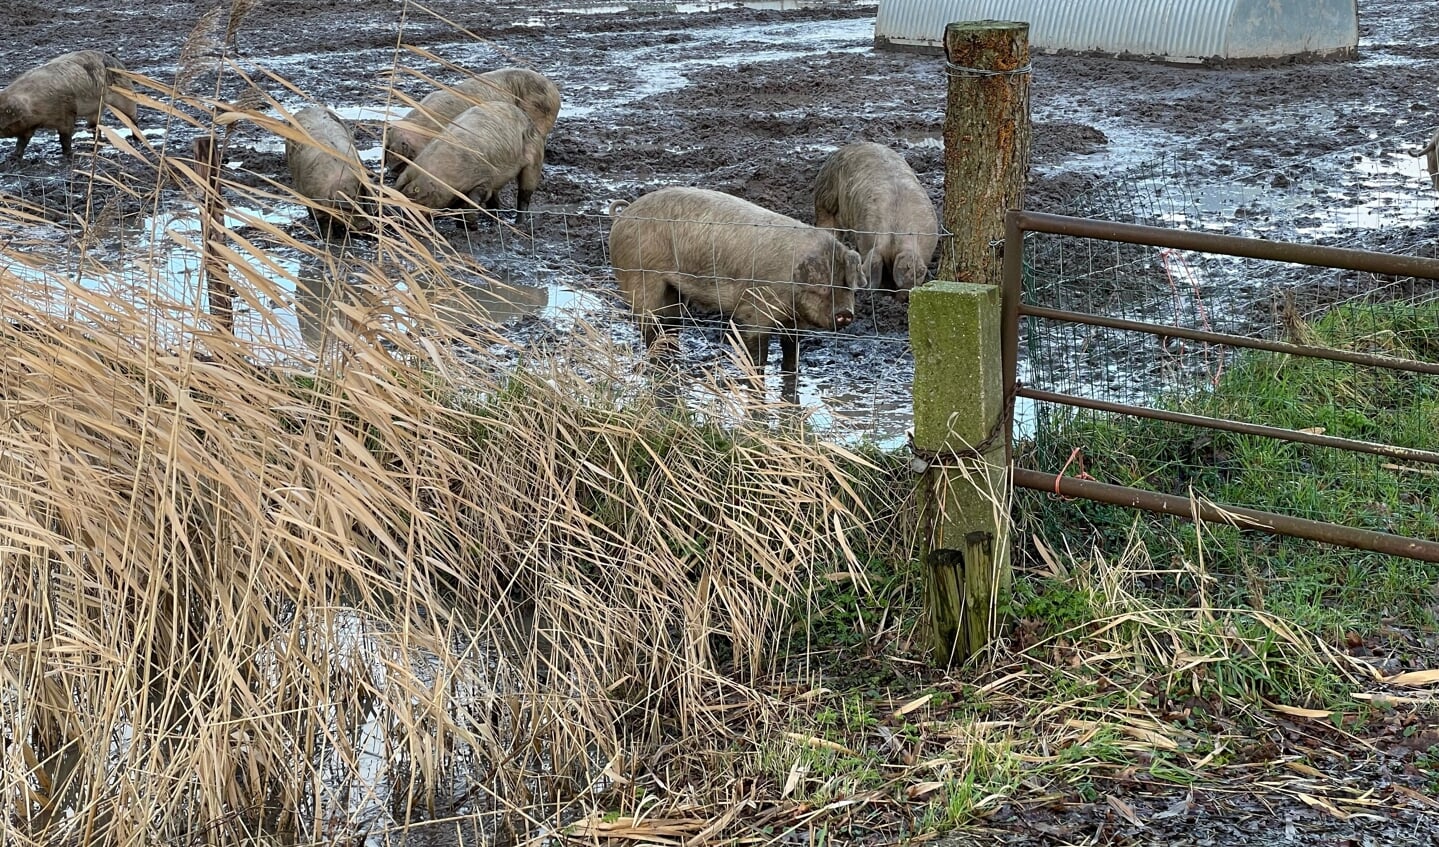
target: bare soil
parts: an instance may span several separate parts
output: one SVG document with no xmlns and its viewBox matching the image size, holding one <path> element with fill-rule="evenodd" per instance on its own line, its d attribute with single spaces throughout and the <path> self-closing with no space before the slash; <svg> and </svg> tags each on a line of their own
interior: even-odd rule
<svg viewBox="0 0 1439 847">
<path fill-rule="evenodd" d="M 110 49 L 136 71 L 223 99 L 244 100 L 246 85 L 233 70 L 215 74 L 221 52 L 252 73 L 285 76 L 317 103 L 355 111 L 358 142 L 376 160 L 381 126 L 374 111 L 386 105 L 397 64 L 446 80 L 456 74 L 399 46 L 427 50 L 468 69 L 528 63 L 558 81 L 566 102 L 548 144 L 546 175 L 525 231 L 448 232 L 507 282 L 548 288 L 551 308 L 513 328 L 521 338 L 562 331 L 565 307 L 629 340 L 626 317 L 612 298 L 574 300 L 573 291 L 613 292 L 604 246 L 607 204 L 662 185 L 700 185 L 733 193 L 802 220 L 813 220 L 810 185 L 826 155 L 852 139 L 882 142 L 902 151 L 938 204 L 943 196 L 941 131 L 946 81 L 939 57 L 872 50 L 874 6 L 842 1 L 785 11 L 714 4 L 713 11 L 571 13 L 550 4 L 440 0 L 423 9 L 395 0 L 322 1 L 262 0 L 232 26 L 230 3 L 139 0 L 135 3 L 11 4 L 0 25 L 7 46 L 0 79 L 67 49 Z M 1360 60 L 1230 70 L 1081 57 L 1036 56 L 1032 87 L 1034 138 L 1026 207 L 1112 216 L 1116 209 L 1083 205 L 1126 169 L 1161 157 L 1194 204 L 1185 223 L 1268 237 L 1305 237 L 1397 252 L 1433 252 L 1439 233 L 1420 163 L 1401 151 L 1418 146 L 1439 121 L 1431 101 L 1439 54 L 1439 20 L 1399 0 L 1362 3 Z M 890 445 L 902 443 L 909 418 L 907 390 L 912 372 L 904 304 L 888 293 L 862 297 L 859 321 L 846 332 L 809 342 L 802 362 L 801 401 L 826 417 L 832 412 L 855 419 L 850 430 Z M 41 134 L 24 166 L 0 165 L 0 190 L 48 207 L 57 223 L 73 219 L 78 199 L 51 134 Z M 283 148 L 256 127 L 241 128 L 227 150 L 241 180 L 284 177 Z M 686 333 L 686 361 L 699 371 L 726 360 L 722 329 Z M 146 134 L 184 151 L 194 129 L 151 125 Z M 1389 227 L 1362 215 L 1378 193 L 1401 215 Z M 1256 290 L 1226 307 L 1259 315 L 1269 309 L 1270 292 Z M 397 87 L 419 98 L 429 85 L 401 71 Z M 289 107 L 301 99 L 257 75 L 262 88 Z M 1354 280 L 1322 283 L 1338 293 Z"/>
<path fill-rule="evenodd" d="M 699 12 L 563 13 L 552 3 L 428 0 L 430 14 L 399 0 L 262 0 L 239 21 L 227 46 L 230 3 L 211 0 L 141 0 L 67 3 L 8 0 L 0 17 L 0 83 L 63 51 L 97 47 L 115 53 L 134 70 L 163 81 L 200 67 L 185 85 L 238 101 L 245 87 L 234 72 L 215 73 L 213 55 L 226 50 L 240 66 L 283 75 L 315 101 L 337 108 L 382 107 L 396 61 L 451 80 L 449 72 L 396 49 L 401 44 L 424 48 L 468 68 L 528 63 L 557 81 L 566 101 L 548 144 L 545 180 L 535 198 L 537 214 L 517 238 L 496 230 L 446 230 L 454 242 L 484 254 L 496 273 L 517 282 L 596 294 L 585 306 L 623 337 L 628 321 L 614 306 L 604 241 L 607 204 L 664 185 L 698 185 L 730 192 L 803 220 L 813 220 L 809 186 L 827 154 L 850 140 L 877 141 L 902 151 L 938 204 L 942 196 L 941 130 L 946 84 L 940 57 L 871 50 L 874 6 L 841 1 L 821 8 L 784 11 L 731 7 Z M 1433 191 L 1417 160 L 1406 155 L 1439 126 L 1439 14 L 1413 0 L 1360 0 L 1361 56 L 1352 61 L 1225 69 L 1082 57 L 1036 56 L 1032 81 L 1033 146 L 1027 208 L 1071 210 L 1129 168 L 1164 156 L 1202 203 L 1185 211 L 1185 222 L 1223 231 L 1314 240 L 1433 256 L 1439 241 Z M 1268 798 L 1222 786 L 1180 789 L 1127 774 L 1101 793 L 1123 798 L 1149 826 L 1137 828 L 1111 804 L 1072 794 L 1040 806 L 1020 802 L 957 843 L 1058 844 L 1429 844 L 1439 830 L 1436 811 L 1391 790 L 1394 783 L 1425 790 L 1411 749 L 1370 748 L 1329 732 L 1313 745 L 1335 752 L 1331 780 L 1377 792 L 1373 813 L 1342 820 L 1287 793 Z M 801 395 L 832 410 L 860 415 L 876 441 L 900 437 L 907 427 L 909 364 L 904 304 L 886 293 L 865 297 L 860 322 L 846 333 L 806 345 Z M 54 134 L 40 134 L 23 165 L 0 164 L 0 192 L 46 206 L 59 227 L 84 200 L 88 167 L 126 168 L 113 151 L 62 161 Z M 259 177 L 286 178 L 280 145 L 252 127 L 237 134 L 226 156 Z M 685 354 L 701 368 L 723 358 L 718 332 L 689 338 Z M 145 122 L 146 134 L 187 150 L 193 129 Z M 515 320 L 520 335 L 563 331 L 554 312 Z M 358 141 L 374 160 L 381 124 L 357 120 Z M 1369 205 L 1377 190 L 1394 200 L 1371 214 L 1343 214 Z M 298 108 L 300 100 L 280 87 L 261 81 L 272 96 Z M 402 74 L 400 86 L 418 99 L 427 86 Z M 1268 743 L 1280 757 L 1289 743 L 1280 727 Z M 296 207 L 293 228 L 309 226 Z"/>
</svg>

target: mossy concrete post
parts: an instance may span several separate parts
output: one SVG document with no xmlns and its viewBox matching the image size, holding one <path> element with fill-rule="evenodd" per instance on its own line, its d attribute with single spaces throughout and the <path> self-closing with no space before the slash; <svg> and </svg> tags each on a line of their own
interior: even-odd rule
<svg viewBox="0 0 1439 847">
<path fill-rule="evenodd" d="M 919 479 L 921 557 L 926 577 L 925 617 L 935 663 L 947 666 L 983 649 L 996 635 L 998 597 L 1009 587 L 1007 433 L 1006 396 L 1000 355 L 1001 291 L 995 286 L 936 281 L 913 290 L 909 307 L 910 336 L 915 360 L 914 395 L 914 442 Z"/>
<path fill-rule="evenodd" d="M 1020 209 L 1030 153 L 1029 80 L 1028 23 L 999 21 L 950 22 L 945 29 L 948 88 L 943 134 L 945 154 L 943 226 L 949 235 L 943 241 L 937 278 L 996 285 L 1000 284 L 1002 264 L 994 245 L 1003 244 L 1005 215 L 1011 209 Z"/>
</svg>

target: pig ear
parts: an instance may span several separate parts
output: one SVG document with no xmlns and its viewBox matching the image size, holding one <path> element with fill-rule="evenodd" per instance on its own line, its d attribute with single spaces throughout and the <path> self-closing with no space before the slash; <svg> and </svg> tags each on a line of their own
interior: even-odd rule
<svg viewBox="0 0 1439 847">
<path fill-rule="evenodd" d="M 876 290 L 882 286 L 883 276 L 883 261 L 876 248 L 872 248 L 864 255 L 862 269 L 862 277 L 867 280 L 868 287 Z"/>
</svg>

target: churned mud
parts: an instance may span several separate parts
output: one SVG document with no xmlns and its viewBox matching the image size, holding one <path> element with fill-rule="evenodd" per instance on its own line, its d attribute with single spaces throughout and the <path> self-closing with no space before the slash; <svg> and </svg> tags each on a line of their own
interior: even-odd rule
<svg viewBox="0 0 1439 847">
<path fill-rule="evenodd" d="M 264 77 L 272 73 L 353 121 L 365 159 L 378 167 L 380 121 L 395 109 L 389 81 L 417 98 L 429 89 L 408 70 L 453 80 L 454 72 L 421 56 L 421 50 L 470 69 L 527 63 L 559 82 L 565 103 L 549 141 L 545 179 L 535 199 L 536 215 L 518 226 L 467 231 L 442 225 L 454 243 L 479 255 L 497 278 L 527 288 L 508 323 L 516 338 L 564 332 L 579 318 L 632 343 L 629 321 L 614 293 L 605 250 L 607 204 L 664 185 L 698 185 L 730 192 L 802 220 L 813 220 L 810 185 L 825 156 L 852 139 L 882 142 L 902 151 L 938 204 L 942 198 L 942 125 L 946 80 L 939 57 L 872 50 L 874 6 L 848 2 L 722 4 L 520 3 L 264 0 L 236 19 L 228 2 L 79 3 L 62 6 L 19 0 L 0 19 L 3 80 L 61 51 L 93 47 L 109 49 L 140 73 L 236 101 L 247 97 L 239 73 L 215 70 L 222 53 L 288 108 L 304 100 Z M 1081 57 L 1036 56 L 1032 85 L 1034 136 L 1027 208 L 1133 217 L 1132 210 L 1096 199 L 1107 190 L 1170 197 L 1158 217 L 1181 226 L 1433 254 L 1437 195 L 1406 148 L 1418 146 L 1439 123 L 1434 82 L 1439 76 L 1439 19 L 1401 0 L 1374 0 L 1361 4 L 1362 56 L 1356 61 L 1227 70 Z M 801 398 L 823 426 L 844 415 L 843 433 L 901 444 L 909 417 L 910 361 L 904 304 L 888 294 L 864 295 L 859 322 L 845 332 L 810 339 L 802 357 Z M 64 227 L 85 205 L 86 156 L 67 168 L 52 134 L 40 134 L 25 165 L 0 167 L 0 191 L 40 204 Z M 240 127 L 226 152 L 235 179 L 284 179 L 283 144 L 255 127 Z M 1252 279 L 1226 280 L 1224 267 L 1206 270 L 1205 284 L 1216 289 L 1210 311 L 1264 314 L 1272 294 Z M 700 372 L 725 364 L 730 354 L 718 327 L 684 332 L 685 361 Z M 186 151 L 193 128 L 144 123 L 147 138 Z M 308 227 L 299 207 L 261 210 L 266 218 Z M 1161 162 L 1147 182 L 1116 182 L 1117 174 Z M 1107 367 L 1111 380 L 1126 382 L 1124 368 Z M 120 157 L 106 149 L 101 166 Z"/>
</svg>

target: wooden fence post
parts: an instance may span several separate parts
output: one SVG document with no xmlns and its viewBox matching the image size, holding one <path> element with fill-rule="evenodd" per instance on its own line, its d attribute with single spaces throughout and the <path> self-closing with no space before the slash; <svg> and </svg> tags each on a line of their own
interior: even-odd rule
<svg viewBox="0 0 1439 847">
<path fill-rule="evenodd" d="M 201 136 L 194 140 L 194 158 L 203 193 L 201 213 L 201 236 L 202 264 L 208 299 L 208 309 L 216 326 L 227 332 L 233 332 L 233 283 L 230 277 L 227 261 L 214 250 L 214 243 L 218 232 L 223 230 L 224 207 L 220 188 L 221 166 L 219 151 L 212 136 Z"/>
<path fill-rule="evenodd" d="M 944 33 L 948 87 L 945 122 L 943 128 L 945 160 L 943 226 L 950 235 L 943 240 L 938 279 L 999 285 L 1002 266 L 994 245 L 1003 243 L 1005 214 L 1011 209 L 1022 208 L 1023 187 L 1027 176 L 1030 148 L 1028 23 L 1019 22 L 983 21 L 948 24 Z"/>
<path fill-rule="evenodd" d="M 1008 388 L 1003 377 L 1001 338 L 1001 274 L 1006 211 L 1021 207 L 1030 146 L 1028 24 L 1012 22 L 984 21 L 948 24 L 945 33 L 948 98 L 944 128 L 945 162 L 944 239 L 937 281 L 913 291 L 910 304 L 910 331 L 915 360 L 914 395 L 914 445 L 920 476 L 921 557 L 926 577 L 925 613 L 933 659 L 940 666 L 962 661 L 983 649 L 997 635 L 999 599 L 1010 585 L 1008 445 Z"/>
</svg>

